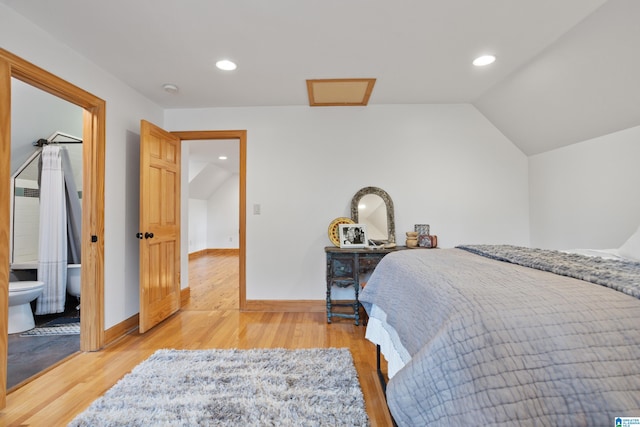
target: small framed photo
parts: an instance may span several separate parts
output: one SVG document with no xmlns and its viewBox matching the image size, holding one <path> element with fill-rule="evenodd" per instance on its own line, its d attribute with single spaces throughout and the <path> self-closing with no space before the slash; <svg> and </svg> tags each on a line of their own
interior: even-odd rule
<svg viewBox="0 0 640 427">
<path fill-rule="evenodd" d="M 366 224 L 339 224 L 339 230 L 340 248 L 363 248 L 367 247 L 368 238 L 367 238 Z"/>
</svg>

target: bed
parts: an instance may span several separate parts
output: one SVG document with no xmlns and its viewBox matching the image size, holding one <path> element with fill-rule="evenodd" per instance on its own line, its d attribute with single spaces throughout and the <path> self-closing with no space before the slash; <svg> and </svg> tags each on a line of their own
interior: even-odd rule
<svg viewBox="0 0 640 427">
<path fill-rule="evenodd" d="M 447 249 L 397 251 L 382 259 L 359 297 L 369 316 L 366 335 L 381 351 L 388 363 L 387 401 L 391 414 L 399 426 L 452 425 L 590 425 L 597 426 L 614 425 L 615 417 L 640 417 L 640 259 L 621 258 L 619 250 L 606 257 L 503 245 L 473 245 Z"/>
</svg>

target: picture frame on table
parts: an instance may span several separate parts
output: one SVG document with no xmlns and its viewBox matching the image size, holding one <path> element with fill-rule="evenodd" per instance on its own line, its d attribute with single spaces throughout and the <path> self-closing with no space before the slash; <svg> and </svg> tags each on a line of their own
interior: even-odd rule
<svg viewBox="0 0 640 427">
<path fill-rule="evenodd" d="M 366 224 L 339 224 L 339 232 L 340 248 L 366 248 L 368 240 Z"/>
</svg>

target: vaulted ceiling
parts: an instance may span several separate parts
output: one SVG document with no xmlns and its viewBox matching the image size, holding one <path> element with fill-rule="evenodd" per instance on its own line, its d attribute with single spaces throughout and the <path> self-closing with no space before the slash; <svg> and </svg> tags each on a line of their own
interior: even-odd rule
<svg viewBox="0 0 640 427">
<path fill-rule="evenodd" d="M 284 0 L 108 0 L 0 0 L 11 8 L 164 108 L 308 105 L 306 79 L 377 78 L 368 106 L 384 104 L 472 103 L 528 156 L 630 127 L 640 125 L 640 54 L 640 1 L 632 0 L 331 0 L 316 1 Z M 476 56 L 487 53 L 497 55 L 496 63 L 479 69 L 470 64 Z M 235 72 L 217 70 L 214 64 L 218 59 L 230 59 L 239 65 Z M 177 93 L 168 93 L 161 87 L 168 82 L 178 87 Z"/>
</svg>

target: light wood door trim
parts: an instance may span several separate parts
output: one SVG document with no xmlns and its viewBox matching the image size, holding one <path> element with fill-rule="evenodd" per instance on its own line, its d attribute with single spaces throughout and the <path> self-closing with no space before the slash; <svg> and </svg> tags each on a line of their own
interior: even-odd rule
<svg viewBox="0 0 640 427">
<path fill-rule="evenodd" d="M 6 368 L 7 364 L 8 328 L 9 234 L 10 202 L 9 197 L 11 130 L 11 77 L 15 78 L 83 108 L 83 189 L 82 212 L 82 254 L 81 287 L 82 299 L 80 347 L 84 351 L 92 351 L 100 349 L 104 344 L 104 187 L 105 117 L 106 105 L 105 101 L 42 69 L 5 50 L 0 48 L 0 154 L 1 158 L 0 181 L 4 183 L 0 187 L 0 289 L 0 308 L 3 312 L 0 316 L 0 408 L 6 407 Z M 96 238 L 97 242 L 92 242 L 91 236 Z"/>
<path fill-rule="evenodd" d="M 239 309 L 242 311 L 246 310 L 246 205 L 246 171 L 247 149 L 247 130 L 209 130 L 207 131 L 173 131 L 172 133 L 182 140 L 212 140 L 235 139 L 239 140 L 239 155 L 240 159 L 239 172 L 239 277 Z"/>
<path fill-rule="evenodd" d="M 8 299 L 9 265 L 10 259 L 9 255 L 10 209 L 10 125 L 11 121 L 10 117 L 11 67 L 7 61 L 0 61 L 0 182 L 4 183 L 0 188 L 0 228 L 0 337 L 0 408 L 4 408 L 6 404 L 7 362 L 8 358 Z"/>
</svg>

